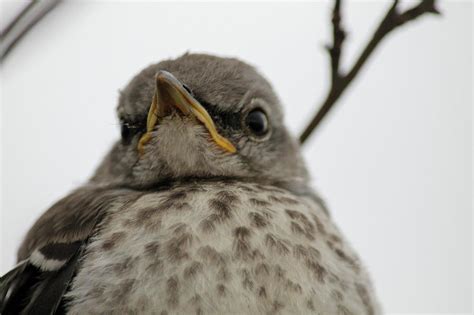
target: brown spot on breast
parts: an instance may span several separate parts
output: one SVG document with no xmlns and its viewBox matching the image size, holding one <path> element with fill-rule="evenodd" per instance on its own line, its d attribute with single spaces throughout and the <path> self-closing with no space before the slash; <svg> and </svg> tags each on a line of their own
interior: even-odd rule
<svg viewBox="0 0 474 315">
<path fill-rule="evenodd" d="M 246 279 L 243 279 L 242 284 L 243 288 L 245 289 L 252 290 L 254 285 L 253 281 L 248 278 L 244 278 Z"/>
<path fill-rule="evenodd" d="M 304 214 L 298 211 L 286 209 L 285 211 L 290 218 L 300 223 L 301 224 L 300 229 L 298 229 L 298 233 L 304 233 L 304 234 L 309 240 L 313 240 L 314 239 L 315 229 L 314 225 L 311 222 Z M 293 225 L 292 228 L 293 230 Z"/>
<path fill-rule="evenodd" d="M 252 205 L 259 207 L 267 207 L 271 204 L 268 202 L 260 199 L 254 198 L 250 198 L 249 201 Z"/>
<path fill-rule="evenodd" d="M 281 197 L 280 199 L 282 203 L 284 203 L 288 205 L 293 205 L 301 203 L 297 200 L 292 198 L 285 197 Z"/>
<path fill-rule="evenodd" d="M 178 223 L 169 227 L 169 230 L 172 230 L 172 233 L 175 234 L 175 235 L 184 233 L 188 229 L 188 225 L 184 223 Z"/>
<path fill-rule="evenodd" d="M 299 224 L 294 221 L 292 221 L 290 225 L 291 225 L 291 231 L 296 234 L 298 234 L 305 235 L 305 231 L 304 231 Z"/>
<path fill-rule="evenodd" d="M 295 245 L 293 248 L 293 255 L 298 259 L 309 259 L 309 255 L 308 251 L 304 246 L 299 244 L 300 245 Z"/>
<path fill-rule="evenodd" d="M 158 212 L 158 209 L 155 207 L 148 207 L 139 210 L 136 216 L 136 220 L 134 222 L 136 226 L 140 226 L 144 225 L 147 221 L 149 221 L 152 216 Z"/>
<path fill-rule="evenodd" d="M 180 201 L 174 200 L 164 200 L 164 201 L 160 203 L 156 209 L 157 214 L 158 213 L 161 212 L 165 212 L 169 210 L 174 208 L 175 204 L 179 202 Z"/>
<path fill-rule="evenodd" d="M 229 273 L 228 269 L 224 266 L 220 268 L 217 274 L 217 278 L 222 281 L 226 282 L 227 281 L 231 278 L 231 273 Z"/>
<path fill-rule="evenodd" d="M 201 272 L 203 268 L 203 265 L 199 262 L 193 261 L 184 269 L 183 274 L 183 278 L 187 280 L 188 279 L 193 278 L 195 277 L 197 273 Z"/>
<path fill-rule="evenodd" d="M 353 315 L 353 313 L 349 311 L 349 309 L 343 305 L 337 305 L 337 314 L 340 315 Z"/>
<path fill-rule="evenodd" d="M 222 201 L 228 204 L 232 204 L 238 202 L 239 200 L 238 196 L 234 193 L 229 191 L 221 191 L 216 194 L 216 196 L 217 198 Z"/>
<path fill-rule="evenodd" d="M 274 270 L 276 278 L 280 280 L 285 280 L 286 278 L 286 271 L 278 264 L 274 266 Z"/>
<path fill-rule="evenodd" d="M 298 219 L 302 214 L 300 212 L 293 210 L 286 209 L 285 212 L 291 219 Z"/>
<path fill-rule="evenodd" d="M 257 250 L 253 250 L 251 254 L 251 258 L 254 260 L 259 259 L 264 259 L 265 257 L 260 251 L 256 249 Z"/>
<path fill-rule="evenodd" d="M 196 315 L 203 315 L 204 313 L 200 307 L 199 306 L 196 310 Z"/>
<path fill-rule="evenodd" d="M 303 236 L 307 238 L 309 240 L 313 240 L 315 239 L 314 234 L 314 232 L 307 228 L 303 229 L 299 224 L 294 221 L 293 220 L 290 224 L 291 230 L 294 234 L 298 234 Z"/>
<path fill-rule="evenodd" d="M 338 257 L 349 265 L 354 271 L 358 273 L 360 270 L 360 266 L 358 262 L 350 257 L 345 252 L 338 248 L 333 248 L 334 251 Z"/>
<path fill-rule="evenodd" d="M 270 195 L 268 198 L 269 201 L 275 203 L 282 203 L 280 197 L 278 197 L 274 195 Z"/>
<path fill-rule="evenodd" d="M 252 254 L 249 240 L 250 236 L 250 230 L 245 227 L 236 227 L 233 234 L 235 238 L 233 242 L 233 250 L 235 258 L 243 260 L 247 260 L 253 258 Z"/>
<path fill-rule="evenodd" d="M 132 227 L 136 225 L 135 221 L 131 219 L 127 219 L 123 221 L 122 224 L 123 227 Z"/>
<path fill-rule="evenodd" d="M 302 287 L 298 284 L 289 279 L 288 278 L 286 285 L 287 289 L 288 289 L 295 292 L 296 293 L 302 293 Z"/>
<path fill-rule="evenodd" d="M 169 240 L 166 245 L 168 257 L 172 262 L 176 262 L 184 259 L 188 259 L 189 255 L 186 250 L 192 244 L 193 236 L 189 233 L 185 232 Z"/>
<path fill-rule="evenodd" d="M 265 263 L 260 263 L 256 265 L 255 270 L 255 275 L 260 276 L 268 276 L 270 272 L 270 270 L 269 266 Z"/>
<path fill-rule="evenodd" d="M 163 269 L 163 261 L 159 259 L 157 260 L 153 260 L 146 268 L 146 272 L 152 274 L 158 274 L 162 273 Z"/>
<path fill-rule="evenodd" d="M 334 273 L 333 272 L 329 272 L 328 278 L 331 283 L 333 283 L 340 282 L 340 278 Z"/>
<path fill-rule="evenodd" d="M 222 297 L 226 296 L 227 292 L 227 290 L 225 286 L 226 285 L 220 284 L 218 284 L 216 288 L 217 292 L 218 295 Z"/>
<path fill-rule="evenodd" d="M 215 224 L 219 219 L 219 217 L 216 213 L 209 215 L 206 219 L 202 220 L 200 224 L 200 227 L 203 232 L 210 233 L 214 231 L 215 231 Z"/>
<path fill-rule="evenodd" d="M 158 255 L 160 249 L 160 245 L 159 242 L 150 242 L 145 245 L 145 255 L 150 257 L 154 257 Z"/>
<path fill-rule="evenodd" d="M 284 304 L 281 301 L 275 300 L 272 305 L 272 314 L 275 313 L 279 312 L 280 310 L 284 308 Z"/>
<path fill-rule="evenodd" d="M 151 302 L 149 298 L 144 295 L 143 295 L 137 299 L 137 306 L 132 310 L 129 313 L 137 313 L 141 314 L 145 313 L 149 310 L 151 306 Z M 127 312 L 128 313 L 128 309 Z"/>
<path fill-rule="evenodd" d="M 308 251 L 311 257 L 311 259 L 316 260 L 321 258 L 321 254 L 319 250 L 311 246 L 309 246 L 308 249 Z"/>
<path fill-rule="evenodd" d="M 272 250 L 278 251 L 277 252 L 282 255 L 285 255 L 289 253 L 289 242 L 280 238 L 275 235 L 271 233 L 268 233 L 265 238 L 265 244 Z"/>
<path fill-rule="evenodd" d="M 310 246 L 306 247 L 300 244 L 293 247 L 293 253 L 294 257 L 298 259 L 303 261 L 308 264 L 309 262 L 313 261 L 315 262 L 321 258 L 321 256 L 320 252 L 316 249 Z"/>
<path fill-rule="evenodd" d="M 297 199 L 290 198 L 283 196 L 275 196 L 273 195 L 269 197 L 269 199 L 270 201 L 282 204 L 288 205 L 292 205 L 299 204 L 299 201 L 295 200 Z"/>
<path fill-rule="evenodd" d="M 195 294 L 189 301 L 191 304 L 196 305 L 200 305 L 202 300 L 201 296 L 199 294 Z"/>
<path fill-rule="evenodd" d="M 328 237 L 332 242 L 337 243 L 342 243 L 342 239 L 338 236 L 334 234 L 329 234 Z"/>
<path fill-rule="evenodd" d="M 327 273 L 326 269 L 317 262 L 313 261 L 308 261 L 307 260 L 306 265 L 309 269 L 314 275 L 319 282 L 324 283 L 325 281 L 325 277 L 327 274 Z"/>
<path fill-rule="evenodd" d="M 315 311 L 314 303 L 313 302 L 311 298 L 309 300 L 308 298 L 306 305 L 309 310 L 314 311 Z"/>
<path fill-rule="evenodd" d="M 259 228 L 266 227 L 264 226 L 268 225 L 268 221 L 266 217 L 259 213 L 254 212 L 250 212 L 248 215 L 252 226 Z"/>
<path fill-rule="evenodd" d="M 360 266 L 357 260 L 352 258 L 348 255 L 342 250 L 334 245 L 332 241 L 328 240 L 327 239 L 326 243 L 329 248 L 335 253 L 338 258 L 348 264 L 356 273 L 360 272 Z"/>
<path fill-rule="evenodd" d="M 254 284 L 254 283 L 250 278 L 250 272 L 246 269 L 245 268 L 241 270 L 242 281 L 242 285 L 244 289 L 253 290 Z"/>
<path fill-rule="evenodd" d="M 125 237 L 125 233 L 123 232 L 115 232 L 117 233 L 113 233 L 107 240 L 106 239 L 102 245 L 102 249 L 107 251 L 108 250 L 112 249 L 116 244 L 116 243 L 120 241 Z"/>
<path fill-rule="evenodd" d="M 330 249 L 334 249 L 334 243 L 332 241 L 328 240 L 326 240 L 326 244 Z"/>
<path fill-rule="evenodd" d="M 314 226 L 307 216 L 301 212 L 294 210 L 287 209 L 286 212 L 291 218 L 297 220 L 309 228 L 314 229 Z"/>
<path fill-rule="evenodd" d="M 126 299 L 129 295 L 135 283 L 135 279 L 126 279 L 122 281 L 116 286 L 116 287 L 113 294 L 114 300 L 124 302 L 120 300 L 122 300 Z"/>
<path fill-rule="evenodd" d="M 266 290 L 264 286 L 261 286 L 258 291 L 258 296 L 261 298 L 266 299 L 267 297 L 267 295 Z"/>
<path fill-rule="evenodd" d="M 232 217 L 232 212 L 230 206 L 222 201 L 217 199 L 210 199 L 209 204 L 210 208 L 214 210 L 219 222 L 222 222 Z"/>
<path fill-rule="evenodd" d="M 138 257 L 131 257 L 129 256 L 122 261 L 111 265 L 113 271 L 116 273 L 120 274 L 125 273 L 129 270 L 137 263 L 138 259 Z"/>
<path fill-rule="evenodd" d="M 223 266 L 227 263 L 223 255 L 218 252 L 213 248 L 208 245 L 205 246 L 198 249 L 197 254 L 203 259 L 205 263 L 209 263 L 218 266 Z"/>
<path fill-rule="evenodd" d="M 264 216 L 268 219 L 269 219 L 273 218 L 273 214 L 277 213 L 276 212 L 276 211 L 266 208 L 268 209 L 260 209 L 259 212 L 261 214 Z"/>
<path fill-rule="evenodd" d="M 168 279 L 166 284 L 167 296 L 167 302 L 168 306 L 172 308 L 176 307 L 179 303 L 179 285 L 177 276 L 173 276 Z"/>
<path fill-rule="evenodd" d="M 246 240 L 249 238 L 250 234 L 250 230 L 247 228 L 243 226 L 242 226 L 234 229 L 234 237 L 238 239 Z"/>
<path fill-rule="evenodd" d="M 160 315 L 168 315 L 168 312 L 166 310 L 162 310 L 164 311 L 161 311 Z"/>
<path fill-rule="evenodd" d="M 311 214 L 318 230 L 321 234 L 326 235 L 327 233 L 324 225 L 320 219 L 315 214 Z"/>
</svg>

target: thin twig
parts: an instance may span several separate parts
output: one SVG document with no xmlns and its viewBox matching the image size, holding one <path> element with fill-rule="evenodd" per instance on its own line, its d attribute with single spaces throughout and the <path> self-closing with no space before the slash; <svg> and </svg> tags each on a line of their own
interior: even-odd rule
<svg viewBox="0 0 474 315">
<path fill-rule="evenodd" d="M 400 13 L 398 9 L 399 0 L 395 0 L 378 26 L 373 35 L 352 67 L 346 74 L 342 73 L 339 66 L 342 49 L 342 45 L 345 38 L 345 33 L 341 25 L 341 0 L 335 0 L 332 16 L 333 34 L 333 45 L 327 48 L 330 56 L 331 66 L 331 86 L 318 112 L 302 133 L 300 137 L 300 143 L 304 143 L 315 129 L 321 122 L 348 86 L 357 75 L 362 67 L 375 49 L 386 35 L 398 27 L 408 22 L 413 20 L 426 13 L 440 14 L 435 5 L 435 0 L 423 0 L 417 5 L 405 11 Z"/>
<path fill-rule="evenodd" d="M 340 62 L 340 58 L 342 49 L 342 45 L 345 38 L 345 32 L 341 25 L 341 15 L 340 8 L 341 0 L 335 0 L 335 4 L 332 17 L 333 31 L 333 42 L 332 46 L 327 46 L 326 48 L 330 56 L 331 64 L 331 69 L 332 85 L 336 84 L 336 81 L 340 80 L 339 66 Z"/>
<path fill-rule="evenodd" d="M 6 28 L 0 35 L 0 63 L 4 61 L 8 55 L 16 45 L 25 35 L 30 30 L 51 11 L 58 5 L 61 0 L 46 0 L 44 1 L 34 0 L 27 5 Z"/>
</svg>

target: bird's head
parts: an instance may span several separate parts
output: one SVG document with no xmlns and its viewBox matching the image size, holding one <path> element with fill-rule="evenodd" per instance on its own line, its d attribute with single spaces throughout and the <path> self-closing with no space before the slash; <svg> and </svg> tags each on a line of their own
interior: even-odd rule
<svg viewBox="0 0 474 315">
<path fill-rule="evenodd" d="M 116 143 L 96 172 L 92 181 L 102 183 L 116 183 L 136 188 L 156 185 L 163 181 L 187 178 L 212 178 L 219 177 L 274 182 L 298 181 L 306 182 L 307 172 L 300 156 L 298 144 L 289 134 L 283 122 L 282 108 L 270 84 L 251 66 L 238 60 L 199 54 L 186 54 L 174 60 L 168 60 L 149 66 L 134 77 L 121 93 L 118 108 L 118 114 L 121 125 L 121 140 Z"/>
</svg>

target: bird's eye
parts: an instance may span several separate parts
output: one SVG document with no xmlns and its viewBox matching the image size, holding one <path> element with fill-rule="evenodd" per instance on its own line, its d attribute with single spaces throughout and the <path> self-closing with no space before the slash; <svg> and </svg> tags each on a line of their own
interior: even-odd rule
<svg viewBox="0 0 474 315">
<path fill-rule="evenodd" d="M 136 130 L 136 128 L 128 123 L 126 122 L 121 122 L 121 133 L 122 143 L 125 144 L 129 144 Z"/>
<path fill-rule="evenodd" d="M 261 109 L 255 109 L 248 113 L 248 114 L 245 119 L 245 123 L 247 127 L 254 135 L 259 136 L 263 136 L 267 134 L 269 129 L 269 124 L 267 116 Z"/>
</svg>

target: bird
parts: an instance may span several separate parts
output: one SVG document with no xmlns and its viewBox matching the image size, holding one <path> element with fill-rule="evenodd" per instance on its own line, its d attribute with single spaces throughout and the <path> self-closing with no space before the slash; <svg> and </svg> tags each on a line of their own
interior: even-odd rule
<svg viewBox="0 0 474 315">
<path fill-rule="evenodd" d="M 255 67 L 237 59 L 196 53 L 186 53 L 178 57 L 152 64 L 134 76 L 120 93 L 117 110 L 120 127 L 120 136 L 88 181 L 51 206 L 31 227 L 18 251 L 18 264 L 0 279 L 0 314 L 292 314 L 380 314 L 380 307 L 368 271 L 336 225 L 325 203 L 311 186 L 310 178 L 298 143 L 285 126 L 282 104 L 269 82 Z"/>
</svg>

